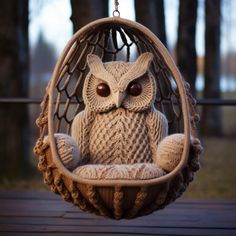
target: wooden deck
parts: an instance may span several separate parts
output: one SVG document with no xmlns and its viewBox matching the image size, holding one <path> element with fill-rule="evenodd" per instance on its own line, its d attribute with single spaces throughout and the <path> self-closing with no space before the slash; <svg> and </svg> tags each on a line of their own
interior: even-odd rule
<svg viewBox="0 0 236 236">
<path fill-rule="evenodd" d="M 151 215 L 133 220 L 122 220 L 118 221 L 106 219 L 82 212 L 70 204 L 66 203 L 57 196 L 48 192 L 41 193 L 35 192 L 6 192 L 0 191 L 0 235 L 7 235 L 11 236 L 18 235 L 57 235 L 61 236 L 70 235 L 130 235 L 218 235 L 222 236 L 231 235 L 236 235 L 236 201 L 216 201 L 194 200 L 180 200 L 164 209 Z"/>
</svg>

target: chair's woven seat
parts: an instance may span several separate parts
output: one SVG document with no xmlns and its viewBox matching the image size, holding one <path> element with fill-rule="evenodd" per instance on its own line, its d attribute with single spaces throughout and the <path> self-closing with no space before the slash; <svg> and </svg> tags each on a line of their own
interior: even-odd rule
<svg viewBox="0 0 236 236">
<path fill-rule="evenodd" d="M 138 163 L 134 164 L 117 164 L 105 165 L 99 164 L 93 165 L 95 164 L 90 164 L 78 167 L 72 172 L 81 178 L 86 179 L 97 179 L 103 180 L 101 179 L 112 180 L 144 180 L 156 178 L 163 176 L 165 172 L 155 164 L 151 163 Z"/>
</svg>

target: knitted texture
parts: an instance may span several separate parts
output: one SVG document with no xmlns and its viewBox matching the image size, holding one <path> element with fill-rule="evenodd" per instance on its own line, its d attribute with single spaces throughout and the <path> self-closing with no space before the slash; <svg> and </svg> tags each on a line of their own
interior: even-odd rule
<svg viewBox="0 0 236 236">
<path fill-rule="evenodd" d="M 165 116 L 165 115 L 160 112 L 153 109 L 153 111 L 149 112 L 147 116 L 146 121 L 148 128 L 149 132 L 148 133 L 150 146 L 152 151 L 152 159 L 155 160 L 156 158 L 157 152 L 157 148 L 162 139 L 166 137 L 168 134 L 168 122 Z"/>
<path fill-rule="evenodd" d="M 82 168 L 89 166 L 96 168 L 99 164 L 90 164 L 90 149 L 91 131 L 98 114 L 111 112 L 120 106 L 130 112 L 139 113 L 145 113 L 146 119 L 141 120 L 147 131 L 148 141 L 152 155 L 152 159 L 157 160 L 157 148 L 165 135 L 160 134 L 162 123 L 166 123 L 160 114 L 160 125 L 156 120 L 152 108 L 155 98 L 155 104 L 168 115 L 168 121 L 171 133 L 184 131 L 186 139 L 191 133 L 196 138 L 196 121 L 195 104 L 191 97 L 185 83 L 167 51 L 151 32 L 139 24 L 119 18 L 103 19 L 90 24 L 77 33 L 69 42 L 58 62 L 54 72 L 50 87 L 46 92 L 42 106 L 42 111 L 37 123 L 40 129 L 40 135 L 35 148 L 35 152 L 39 157 L 38 168 L 43 172 L 44 180 L 50 186 L 52 191 L 62 196 L 66 201 L 70 201 L 84 210 L 116 219 L 127 218 L 132 218 L 148 214 L 167 205 L 181 195 L 193 178 L 193 174 L 199 167 L 199 160 L 200 142 L 196 139 L 191 143 L 188 160 L 177 173 L 171 172 L 166 178 L 158 179 L 154 174 L 151 181 L 136 181 L 137 175 L 131 177 L 133 181 L 109 181 L 109 186 L 105 186 L 102 178 L 98 181 L 85 181 L 79 176 L 72 176 L 58 164 L 59 155 L 55 155 L 59 151 L 52 145 L 56 141 L 54 137 L 50 137 L 50 144 L 44 145 L 43 138 L 47 133 L 60 132 L 67 132 L 73 128 L 74 136 L 82 158 L 84 160 Z M 130 85 L 138 81 L 142 87 L 142 93 L 138 96 L 130 96 Z M 96 91 L 99 83 L 105 83 L 110 89 L 109 97 L 104 97 Z M 123 57 L 127 62 L 144 51 L 152 52 L 154 56 L 153 64 L 150 64 L 151 54 L 140 55 L 135 63 L 115 61 Z M 88 65 L 84 60 L 90 51 L 101 57 L 88 56 Z M 80 113 L 72 120 L 76 112 L 84 108 L 85 104 L 85 111 Z M 104 64 L 101 59 L 107 60 L 109 57 L 112 61 Z M 144 163 L 133 163 L 129 167 L 140 165 Z M 137 53 L 132 53 L 133 46 L 137 49 Z M 183 159 L 187 159 L 188 152 L 184 154 Z M 81 98 L 81 89 L 83 85 L 83 98 Z M 145 163 L 144 165 L 154 165 L 157 163 Z M 121 78 L 126 74 L 124 84 Z M 102 164 L 106 170 L 110 166 Z M 102 167 L 100 176 L 104 177 Z M 159 91 L 156 97 L 156 86 Z M 186 140 L 186 150 L 189 142 Z M 127 164 L 120 164 L 116 166 L 129 165 Z M 75 106 L 74 101 L 79 101 Z"/>
<path fill-rule="evenodd" d="M 167 130 L 167 121 L 162 113 L 153 111 L 139 112 L 140 113 L 131 112 L 123 108 L 119 108 L 106 113 L 98 113 L 95 117 L 88 112 L 84 111 L 78 114 L 75 119 L 72 126 L 72 136 L 78 143 L 79 148 L 83 154 L 88 154 L 89 158 L 89 163 L 96 164 L 128 164 L 153 162 L 153 155 L 157 155 L 155 148 L 162 139 L 166 136 Z M 92 122 L 88 122 L 88 120 L 92 120 Z M 93 118 L 89 119 L 92 115 Z"/>
<path fill-rule="evenodd" d="M 83 91 L 83 93 L 86 105 L 85 110 L 77 115 L 72 124 L 72 136 L 76 143 L 81 154 L 79 158 L 81 162 L 92 164 L 107 164 L 105 165 L 120 164 L 151 163 L 154 161 L 162 168 L 167 171 L 173 170 L 178 164 L 183 148 L 183 139 L 181 135 L 171 136 L 160 142 L 168 133 L 168 122 L 163 114 L 151 108 L 156 92 L 156 86 L 153 78 L 150 72 L 147 73 L 149 64 L 153 56 L 149 53 L 145 53 L 138 58 L 135 63 L 113 62 L 103 64 L 99 57 L 90 54 L 87 59 L 90 70 L 90 74 L 87 76 Z M 122 103 L 122 107 L 112 108 L 117 104 L 114 98 L 114 93 L 124 93 L 129 83 L 135 79 L 142 85 L 142 93 L 138 96 L 133 96 L 126 94 Z M 71 149 L 68 145 L 69 141 L 60 139 L 60 143 L 57 142 L 58 147 L 61 148 L 62 161 L 67 167 L 72 161 L 77 161 L 78 157 L 73 158 Z M 97 85 L 102 82 L 106 82 L 109 86 L 111 91 L 110 95 L 105 97 L 99 96 L 96 92 Z M 64 148 L 68 148 L 67 152 Z"/>
<path fill-rule="evenodd" d="M 181 159 L 182 153 L 183 153 L 184 143 L 185 136 L 182 134 L 174 134 L 169 136 L 168 136 L 162 140 L 157 149 L 157 155 L 155 160 L 154 158 L 154 161 L 157 165 L 165 170 L 165 171 L 170 172 L 177 166 Z"/>
<path fill-rule="evenodd" d="M 81 155 L 84 164 L 90 161 L 90 152 L 89 148 L 90 138 L 90 132 L 94 123 L 95 115 L 94 113 L 90 111 L 85 110 L 76 115 L 72 124 L 71 133 L 72 136 L 75 141 L 76 142 L 81 153 Z"/>
<path fill-rule="evenodd" d="M 90 73 L 86 77 L 83 89 L 83 96 L 86 107 L 86 109 L 96 112 L 107 112 L 112 109 L 116 107 L 117 101 L 117 97 L 121 96 L 123 97 L 122 106 L 128 110 L 137 112 L 145 110 L 151 107 L 155 99 L 156 95 L 156 86 L 155 79 L 149 70 L 149 65 L 153 57 L 151 53 L 144 53 L 133 63 L 127 63 L 119 61 L 115 62 L 102 63 L 101 59 L 97 56 L 92 54 L 88 55 L 87 61 L 90 69 Z M 142 93 L 138 96 L 131 96 L 127 91 L 128 85 L 133 81 L 138 82 L 142 87 Z M 96 89 L 99 83 L 105 83 L 109 86 L 110 90 L 109 96 L 104 97 L 100 96 L 96 93 Z"/>
<path fill-rule="evenodd" d="M 86 105 L 85 110 L 77 115 L 74 120 L 72 126 L 72 136 L 77 142 L 83 157 L 88 160 L 88 163 L 97 164 L 122 164 L 149 163 L 153 162 L 153 156 L 156 155 L 156 148 L 158 144 L 168 133 L 168 124 L 163 114 L 152 109 L 153 103 L 156 96 L 156 87 L 155 80 L 149 70 L 149 65 L 154 56 L 150 53 L 143 53 L 134 63 L 116 62 L 103 63 L 99 57 L 92 54 L 88 55 L 87 60 L 90 71 L 85 80 L 83 91 L 83 97 Z M 136 96 L 128 93 L 128 85 L 134 80 L 139 83 L 142 89 L 140 94 Z M 111 92 L 106 96 L 100 96 L 97 92 L 97 86 L 101 83 L 106 83 Z M 123 99 L 119 106 L 116 100 L 118 97 Z"/>
<path fill-rule="evenodd" d="M 136 113 L 130 112 L 122 108 L 120 108 L 107 113 L 97 114 L 95 121 L 91 130 L 90 141 L 90 151 L 91 163 L 116 164 L 129 164 L 145 162 L 152 162 L 151 151 L 147 134 L 148 132 L 147 126 L 145 124 L 145 113 Z"/>
<path fill-rule="evenodd" d="M 57 134 L 54 134 L 55 139 L 58 152 L 60 160 L 67 169 L 72 170 L 80 164 L 81 164 L 82 159 L 77 145 L 75 141 L 71 136 L 65 134 L 59 133 L 55 133 Z M 49 145 L 49 140 L 47 135 L 44 139 L 44 143 L 46 144 L 47 142 Z"/>
<path fill-rule="evenodd" d="M 143 124 L 145 124 L 145 113 L 134 113 L 129 111 L 122 108 L 120 108 L 107 113 L 97 114 L 97 115 L 90 134 L 90 151 L 91 163 L 114 164 L 129 164 L 145 162 L 152 162 L 152 155 L 147 134 L 148 132 L 147 126 Z"/>
<path fill-rule="evenodd" d="M 143 164 L 124 165 L 126 164 L 118 165 L 100 165 L 102 164 L 94 165 L 87 165 L 81 166 L 76 169 L 72 172 L 81 178 L 88 179 L 97 179 L 104 180 L 102 179 L 110 180 L 114 180 L 118 179 L 123 180 L 127 179 L 128 180 L 143 180 L 148 179 L 157 178 L 164 175 L 165 173 L 162 169 L 157 166 L 156 164 L 142 163 Z"/>
</svg>

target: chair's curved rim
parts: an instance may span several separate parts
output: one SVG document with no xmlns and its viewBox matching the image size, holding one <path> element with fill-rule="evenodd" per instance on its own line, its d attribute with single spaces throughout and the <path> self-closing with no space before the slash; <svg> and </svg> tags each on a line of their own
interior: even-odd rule
<svg viewBox="0 0 236 236">
<path fill-rule="evenodd" d="M 52 160 L 58 169 L 60 173 L 66 177 L 70 178 L 74 181 L 83 184 L 87 184 L 97 186 L 133 186 L 153 185 L 162 183 L 167 182 L 178 174 L 186 164 L 188 159 L 189 150 L 190 142 L 190 126 L 188 105 L 185 87 L 183 83 L 181 75 L 173 60 L 165 47 L 157 37 L 148 29 L 139 23 L 118 17 L 109 17 L 107 18 L 103 18 L 92 22 L 88 24 L 75 33 L 69 41 L 63 51 L 56 64 L 52 77 L 50 84 L 49 93 L 48 127 L 51 151 L 52 153 Z M 64 166 L 59 159 L 54 136 L 54 123 L 53 119 L 54 115 L 54 89 L 57 78 L 61 67 L 67 54 L 74 43 L 78 38 L 86 33 L 92 29 L 105 24 L 110 24 L 117 24 L 121 26 L 123 25 L 131 27 L 145 34 L 156 46 L 168 66 L 177 85 L 180 94 L 181 100 L 182 109 L 184 125 L 184 131 L 185 139 L 183 152 L 181 160 L 176 168 L 171 172 L 161 177 L 156 178 L 147 180 L 96 180 L 82 179 L 68 170 Z"/>
</svg>

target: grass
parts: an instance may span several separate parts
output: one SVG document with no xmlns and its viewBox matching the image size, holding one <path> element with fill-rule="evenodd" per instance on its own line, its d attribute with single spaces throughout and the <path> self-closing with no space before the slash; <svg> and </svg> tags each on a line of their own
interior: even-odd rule
<svg viewBox="0 0 236 236">
<path fill-rule="evenodd" d="M 184 197 L 189 198 L 197 198 L 220 199 L 236 199 L 236 170 L 235 172 L 236 162 L 235 154 L 236 152 L 236 139 L 222 138 L 209 138 L 205 140 L 205 150 L 201 158 L 201 169 L 197 172 L 195 176 L 195 180 L 191 183 L 187 191 L 185 192 Z"/>
<path fill-rule="evenodd" d="M 6 178 L 4 178 L 4 179 L 0 181 L 0 189 L 3 190 L 11 190 L 20 191 L 24 190 L 41 191 L 50 191 L 50 188 L 45 184 L 44 184 L 42 179 L 38 178 L 34 178 L 29 180 L 23 179 L 14 180 L 10 180 Z"/>
<path fill-rule="evenodd" d="M 198 198 L 221 199 L 236 199 L 236 170 L 236 121 L 236 108 L 232 106 L 225 106 L 221 108 L 222 110 L 222 118 L 223 124 L 224 136 L 220 138 L 215 138 L 209 137 L 202 140 L 204 147 L 204 152 L 201 158 L 201 164 L 202 168 L 197 172 L 195 176 L 195 180 L 191 183 L 188 189 L 184 195 L 184 197 L 189 198 Z M 236 99 L 236 93 L 224 93 L 222 99 Z"/>
</svg>

